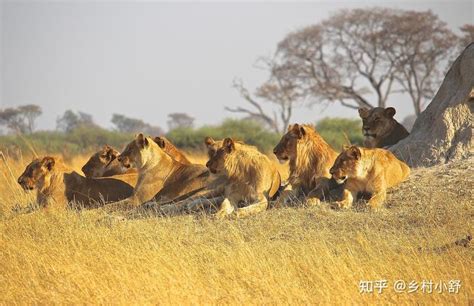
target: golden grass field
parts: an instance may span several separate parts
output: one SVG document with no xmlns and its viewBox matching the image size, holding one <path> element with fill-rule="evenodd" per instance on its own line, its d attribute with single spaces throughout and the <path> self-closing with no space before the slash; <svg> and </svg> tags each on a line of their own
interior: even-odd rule
<svg viewBox="0 0 474 306">
<path fill-rule="evenodd" d="M 474 303 L 473 248 L 456 246 L 444 249 L 438 247 L 464 237 L 473 230 L 473 159 L 451 165 L 413 171 L 409 180 L 390 193 L 386 209 L 376 213 L 357 209 L 346 211 L 333 211 L 324 206 L 316 208 L 293 207 L 268 210 L 260 215 L 238 220 L 215 220 L 211 216 L 191 215 L 168 218 L 155 218 L 107 223 L 96 222 L 105 214 L 99 210 L 53 212 L 37 211 L 19 215 L 11 210 L 15 205 L 26 206 L 33 197 L 22 191 L 16 182 L 16 178 L 31 159 L 7 160 L 0 163 L 0 304 L 153 304 L 309 304 L 320 303 L 333 305 L 386 303 L 457 304 L 466 305 Z M 388 280 L 388 287 L 381 293 L 359 293 L 359 282 L 363 281 Z M 395 280 L 416 281 L 420 287 L 413 293 L 395 293 L 393 286 Z M 437 292 L 436 283 L 461 280 L 460 293 Z M 79 156 L 65 161 L 78 171 L 87 157 Z M 433 281 L 433 293 L 423 293 L 421 287 L 422 280 Z"/>
</svg>

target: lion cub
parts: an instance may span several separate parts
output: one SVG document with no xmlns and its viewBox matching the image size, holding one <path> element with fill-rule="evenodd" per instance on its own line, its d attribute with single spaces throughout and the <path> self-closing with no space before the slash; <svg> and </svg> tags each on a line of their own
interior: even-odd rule
<svg viewBox="0 0 474 306">
<path fill-rule="evenodd" d="M 371 209 L 378 209 L 385 201 L 387 188 L 393 187 L 407 179 L 410 173 L 410 168 L 403 162 L 399 160 L 389 151 L 377 148 L 373 149 L 361 148 L 355 146 L 351 146 L 344 149 L 339 155 L 330 171 L 334 179 L 340 184 L 344 184 L 343 200 L 336 204 L 342 208 L 349 208 L 357 197 L 358 192 L 372 193 L 368 204 Z"/>
<path fill-rule="evenodd" d="M 271 194 L 275 194 L 279 188 L 281 182 L 279 173 L 268 157 L 261 153 L 254 147 L 242 144 L 237 144 L 230 138 L 225 138 L 221 146 L 209 160 L 206 165 L 211 173 L 225 176 L 227 180 L 224 193 L 224 199 L 216 215 L 221 218 L 234 213 L 238 217 L 242 217 L 260 212 L 266 210 L 268 203 Z M 250 204 L 243 207 L 238 207 L 242 201 Z"/>
</svg>

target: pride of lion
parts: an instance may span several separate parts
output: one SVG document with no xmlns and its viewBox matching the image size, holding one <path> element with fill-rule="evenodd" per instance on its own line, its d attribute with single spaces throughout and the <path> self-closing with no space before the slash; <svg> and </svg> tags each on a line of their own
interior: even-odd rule
<svg viewBox="0 0 474 306">
<path fill-rule="evenodd" d="M 154 211 L 166 215 L 206 210 L 213 213 L 218 218 L 243 217 L 264 211 L 271 207 L 289 206 L 301 203 L 306 206 L 323 205 L 326 201 L 334 209 L 350 208 L 361 194 L 369 195 L 367 206 L 374 210 L 381 208 L 385 202 L 387 190 L 407 179 L 410 173 L 410 168 L 385 148 L 408 136 L 406 129 L 394 119 L 395 108 L 359 109 L 364 137 L 364 147 L 350 145 L 337 153 L 310 124 L 292 124 L 272 151 L 280 163 L 289 163 L 289 176 L 287 182 L 283 182 L 280 173 L 269 157 L 255 147 L 231 138 L 215 140 L 207 136 L 203 143 L 207 147 L 208 159 L 206 165 L 192 164 L 184 153 L 163 136 L 149 137 L 140 133 L 121 152 L 107 145 L 94 154 L 82 168 L 85 177 L 66 167 L 60 158 L 50 156 L 34 159 L 19 178 L 18 182 L 24 190 L 37 190 L 37 205 L 47 208 L 59 208 L 72 207 L 91 208 L 100 206 L 109 207 L 117 205 L 123 209 L 145 209 L 153 207 Z"/>
</svg>

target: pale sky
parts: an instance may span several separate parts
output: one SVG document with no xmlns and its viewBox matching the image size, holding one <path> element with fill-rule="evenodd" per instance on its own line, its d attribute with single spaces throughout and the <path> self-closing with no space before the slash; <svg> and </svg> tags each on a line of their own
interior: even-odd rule
<svg viewBox="0 0 474 306">
<path fill-rule="evenodd" d="M 240 117 L 224 110 L 224 106 L 236 106 L 245 103 L 231 85 L 234 78 L 241 78 L 249 89 L 254 89 L 267 79 L 266 73 L 253 67 L 258 57 L 273 54 L 276 45 L 287 33 L 321 21 L 340 8 L 383 6 L 402 9 L 423 10 L 431 9 L 454 30 L 465 23 L 474 23 L 474 1 L 378 1 L 248 2 L 152 2 L 118 1 L 20 1 L 0 0 L 1 51 L 0 62 L 0 108 L 32 103 L 42 106 L 44 114 L 38 120 L 40 129 L 55 128 L 56 118 L 68 109 L 79 110 L 92 114 L 96 122 L 105 127 L 111 127 L 110 119 L 113 113 L 125 114 L 165 128 L 168 114 L 174 112 L 185 112 L 195 117 L 197 125 L 218 123 L 225 117 Z M 297 109 L 292 122 L 313 122 L 327 116 L 357 117 L 356 111 L 335 105 L 327 108 L 318 106 Z M 401 119 L 413 111 L 408 98 L 399 95 L 392 98 L 388 104 L 398 108 L 396 118 Z"/>
</svg>

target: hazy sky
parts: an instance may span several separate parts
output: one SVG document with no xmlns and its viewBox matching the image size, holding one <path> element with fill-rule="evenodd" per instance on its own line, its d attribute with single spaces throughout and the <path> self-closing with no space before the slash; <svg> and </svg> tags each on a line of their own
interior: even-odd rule
<svg viewBox="0 0 474 306">
<path fill-rule="evenodd" d="M 277 3 L 261 2 L 222 3 L 105 1 L 0 1 L 1 57 L 0 107 L 34 103 L 42 106 L 44 113 L 39 120 L 39 128 L 54 128 L 57 117 L 67 109 L 79 110 L 91 113 L 99 124 L 109 127 L 112 113 L 123 113 L 166 128 L 167 114 L 174 112 L 186 112 L 195 117 L 197 125 L 220 122 L 222 118 L 238 116 L 224 111 L 224 106 L 234 106 L 245 103 L 231 86 L 233 78 L 240 77 L 251 90 L 266 80 L 267 75 L 253 66 L 260 55 L 272 55 L 277 43 L 289 32 L 322 20 L 339 8 L 382 6 L 405 9 L 424 10 L 430 9 L 454 29 L 466 23 L 474 23 L 474 1 L 379 1 L 281 2 Z M 326 108 L 316 107 L 298 109 L 293 118 L 293 122 L 313 122 L 325 116 L 356 116 L 356 111 L 337 106 Z M 399 119 L 412 112 L 411 104 L 404 96 L 396 96 L 388 103 L 397 107 Z"/>
</svg>

